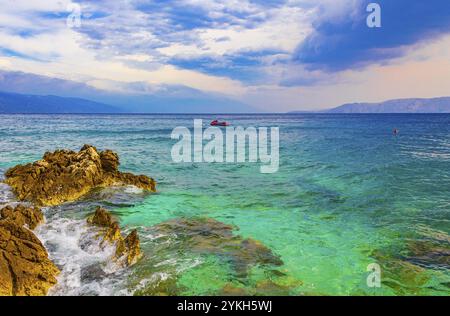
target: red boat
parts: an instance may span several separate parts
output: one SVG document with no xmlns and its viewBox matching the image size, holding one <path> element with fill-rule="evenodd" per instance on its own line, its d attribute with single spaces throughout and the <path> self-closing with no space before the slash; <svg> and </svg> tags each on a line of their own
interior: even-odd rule
<svg viewBox="0 0 450 316">
<path fill-rule="evenodd" d="M 228 126 L 231 125 L 227 122 L 221 122 L 217 120 L 213 120 L 210 124 L 212 126 Z"/>
</svg>

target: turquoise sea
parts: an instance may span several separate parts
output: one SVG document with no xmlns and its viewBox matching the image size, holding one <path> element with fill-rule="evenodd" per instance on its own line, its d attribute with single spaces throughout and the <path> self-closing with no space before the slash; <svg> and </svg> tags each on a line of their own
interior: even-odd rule
<svg viewBox="0 0 450 316">
<path fill-rule="evenodd" d="M 169 136 L 176 125 L 192 128 L 194 117 L 208 122 L 217 117 L 210 115 L 0 115 L 0 174 L 10 167 L 40 159 L 45 152 L 61 148 L 78 150 L 86 143 L 101 149 L 112 149 L 120 155 L 122 170 L 151 176 L 158 181 L 157 194 L 146 194 L 132 188 L 113 188 L 94 193 L 83 201 L 45 209 L 47 223 L 37 231 L 53 259 L 64 271 L 51 295 L 83 294 L 88 295 L 203 295 L 226 294 L 271 295 L 450 295 L 450 115 L 350 115 L 305 114 L 287 115 L 269 114 L 265 115 L 219 115 L 236 126 L 280 127 L 280 168 L 276 174 L 260 174 L 260 164 L 193 163 L 177 164 L 172 162 L 170 152 L 175 141 Z M 104 205 L 117 216 L 125 230 L 138 229 L 144 254 L 143 259 L 130 269 L 119 271 L 108 262 L 109 250 L 97 251 L 85 243 L 86 227 L 85 218 L 98 205 Z M 260 241 L 282 260 L 282 265 L 245 258 L 245 251 L 237 255 L 220 242 L 220 234 L 205 227 L 192 232 L 189 227 L 158 230 L 155 225 L 171 220 L 211 218 L 234 227 L 233 235 Z M 369 287 L 367 266 L 375 262 L 381 266 L 381 287 Z M 0 185 L 0 204 L 15 201 L 8 187 Z M 399 136 L 392 136 L 393 127 L 400 130 Z M 243 269 L 235 268 L 244 262 L 249 263 Z"/>
</svg>

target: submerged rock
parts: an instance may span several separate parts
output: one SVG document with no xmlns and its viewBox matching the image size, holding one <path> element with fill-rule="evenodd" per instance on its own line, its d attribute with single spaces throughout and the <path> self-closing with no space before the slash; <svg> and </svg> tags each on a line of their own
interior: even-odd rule
<svg viewBox="0 0 450 316">
<path fill-rule="evenodd" d="M 36 208 L 31 208 L 19 205 L 14 208 L 10 207 L 6 207 L 0 210 L 1 215 L 0 224 L 0 296 L 35 296 L 46 295 L 49 288 L 56 284 L 56 276 L 60 273 L 57 267 L 49 260 L 47 251 L 40 241 L 25 225 L 31 228 L 35 228 L 43 219 L 42 212 Z"/>
<path fill-rule="evenodd" d="M 408 244 L 408 254 L 405 260 L 419 266 L 431 269 L 450 269 L 450 246 L 449 244 L 428 240 L 422 240 L 420 241 L 413 241 Z"/>
<path fill-rule="evenodd" d="M 89 224 L 102 228 L 100 234 L 103 243 L 115 244 L 116 248 L 115 254 L 115 258 L 121 265 L 130 266 L 136 263 L 142 255 L 140 248 L 140 241 L 136 230 L 133 230 L 127 237 L 123 237 L 118 223 L 106 209 L 98 207 L 93 215 L 87 219 Z"/>
<path fill-rule="evenodd" d="M 183 292 L 185 288 L 177 283 L 177 277 L 167 277 L 157 273 L 155 273 L 150 279 L 148 284 L 133 293 L 134 296 L 176 296 Z"/>
<path fill-rule="evenodd" d="M 405 254 L 404 259 L 413 264 L 430 269 L 441 270 L 443 269 L 448 270 L 450 269 L 450 236 L 445 232 L 434 229 L 425 225 L 417 225 L 417 231 L 422 237 L 411 240 L 407 243 L 406 256 Z"/>
<path fill-rule="evenodd" d="M 185 248 L 194 252 L 212 254 L 227 258 L 236 272 L 241 277 L 246 277 L 248 272 L 249 267 L 256 265 L 262 265 L 279 266 L 283 265 L 282 260 L 267 247 L 260 242 L 250 238 L 245 239 L 239 236 L 233 234 L 234 227 L 209 218 L 203 219 L 182 219 L 171 220 L 157 225 L 153 228 L 160 234 L 175 234 L 178 241 L 184 244 Z"/>
<path fill-rule="evenodd" d="M 136 176 L 130 173 L 123 173 L 118 170 L 119 158 L 117 154 L 109 150 L 99 152 L 95 147 L 85 144 L 79 152 L 67 150 L 58 150 L 52 153 L 46 152 L 43 159 L 36 162 L 24 165 L 19 165 L 8 170 L 5 174 L 6 178 L 5 183 L 11 186 L 20 200 L 32 202 L 44 206 L 54 206 L 69 201 L 75 201 L 96 187 L 104 187 L 114 185 L 132 185 L 145 190 L 156 191 L 156 183 L 153 179 L 143 175 Z"/>
<path fill-rule="evenodd" d="M 425 269 L 395 256 L 391 254 L 391 251 L 377 250 L 372 252 L 371 257 L 375 259 L 380 264 L 382 273 L 382 285 L 389 287 L 398 295 L 421 295 L 424 288 L 429 281 L 430 277 L 427 273 Z"/>
</svg>

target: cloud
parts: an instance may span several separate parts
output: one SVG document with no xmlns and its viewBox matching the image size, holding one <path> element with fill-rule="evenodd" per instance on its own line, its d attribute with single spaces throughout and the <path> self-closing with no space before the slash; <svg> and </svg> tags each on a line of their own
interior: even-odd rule
<svg viewBox="0 0 450 316">
<path fill-rule="evenodd" d="M 384 63 L 394 58 L 400 57 L 410 52 L 411 46 L 415 44 L 428 42 L 450 32 L 450 6 L 448 0 L 411 1 L 407 0 L 380 0 L 376 1 L 362 0 L 347 0 L 339 3 L 340 9 L 328 1 L 323 1 L 317 11 L 317 18 L 313 23 L 314 30 L 298 47 L 294 55 L 294 61 L 307 65 L 311 69 L 324 69 L 328 71 L 338 71 L 351 68 L 360 68 L 375 63 Z M 380 4 L 382 9 L 382 28 L 368 28 L 366 22 L 367 14 L 366 9 L 369 2 L 375 2 Z"/>
<path fill-rule="evenodd" d="M 0 69 L 30 74 L 29 84 L 20 83 L 18 78 L 7 88 L 23 87 L 23 92 L 55 91 L 52 87 L 60 89 L 60 93 L 77 93 L 82 97 L 111 95 L 110 102 L 138 103 L 144 108 L 147 101 L 171 104 L 174 97 L 179 108 L 184 101 L 192 106 L 197 99 L 204 109 L 215 100 L 227 99 L 216 104 L 230 104 L 229 100 L 253 105 L 271 111 L 327 106 L 356 101 L 376 101 L 389 98 L 407 97 L 414 91 L 419 96 L 443 95 L 448 92 L 448 61 L 450 57 L 448 39 L 450 18 L 447 0 L 412 1 L 400 0 L 380 0 L 382 7 L 382 29 L 367 29 L 365 6 L 369 0 L 105 0 L 55 0 L 39 1 L 17 0 L 0 0 Z M 69 3 L 80 3 L 82 10 L 82 24 L 80 28 L 68 28 L 66 24 Z M 53 79 L 33 78 L 31 74 Z M 414 87 L 414 82 L 420 82 L 420 88 Z"/>
<path fill-rule="evenodd" d="M 93 51 L 102 58 L 114 57 L 119 58 L 124 55 L 149 56 L 145 62 L 128 61 L 128 66 L 152 68 L 164 65 L 173 65 L 183 69 L 195 70 L 213 76 L 224 76 L 250 83 L 259 78 L 267 65 L 264 61 L 271 59 L 274 51 L 291 55 L 300 40 L 306 37 L 308 29 L 307 16 L 298 1 L 279 1 L 229 0 L 225 1 L 197 0 L 145 1 L 134 0 L 123 2 L 81 2 L 84 12 L 96 12 L 100 10 L 111 13 L 96 19 L 83 20 L 82 27 L 75 30 L 84 35 L 81 45 Z M 243 63 L 253 63 L 247 67 L 243 67 Z M 255 64 L 255 56 L 261 61 Z"/>
<path fill-rule="evenodd" d="M 257 51 L 249 51 L 237 52 L 233 54 L 215 55 L 211 56 L 207 55 L 194 58 L 185 58 L 181 57 L 168 60 L 168 63 L 184 69 L 192 69 L 213 75 L 223 76 L 242 81 L 248 84 L 267 83 L 268 77 L 268 73 L 264 70 L 267 66 L 282 62 L 288 59 L 289 55 L 285 51 L 267 50 L 261 50 Z"/>
</svg>

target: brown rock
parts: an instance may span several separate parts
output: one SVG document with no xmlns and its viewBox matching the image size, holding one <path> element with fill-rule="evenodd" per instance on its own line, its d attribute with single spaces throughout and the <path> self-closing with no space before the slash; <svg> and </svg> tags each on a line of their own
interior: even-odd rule
<svg viewBox="0 0 450 316">
<path fill-rule="evenodd" d="M 27 207 L 20 204 L 15 207 L 7 206 L 0 210 L 0 216 L 2 219 L 6 219 L 10 220 L 14 222 L 20 226 L 27 225 L 29 229 L 34 230 L 39 224 L 43 222 L 44 218 L 42 213 L 40 209 L 36 207 Z"/>
<path fill-rule="evenodd" d="M 111 214 L 105 209 L 100 207 L 97 207 L 96 211 L 92 217 L 88 218 L 88 222 L 91 224 L 101 227 L 110 227 L 113 223 L 114 221 Z"/>
<path fill-rule="evenodd" d="M 106 150 L 100 153 L 100 157 L 103 169 L 108 172 L 113 172 L 117 170 L 118 170 L 119 164 L 119 159 L 118 155 L 110 150 Z"/>
<path fill-rule="evenodd" d="M 137 230 L 133 230 L 124 240 L 126 249 L 127 259 L 127 265 L 130 265 L 129 266 L 133 264 L 141 257 L 140 242 Z"/>
<path fill-rule="evenodd" d="M 9 184 L 20 200 L 33 202 L 39 205 L 46 206 L 58 205 L 64 202 L 76 200 L 90 191 L 94 188 L 115 185 L 133 185 L 148 191 L 156 191 L 156 181 L 144 175 L 137 176 L 129 173 L 123 173 L 118 170 L 119 159 L 117 154 L 109 150 L 99 152 L 95 147 L 85 144 L 79 152 L 67 150 L 58 150 L 52 153 L 46 152 L 42 160 L 25 165 L 19 165 L 8 170 L 5 174 L 6 178 L 5 183 Z"/>
<path fill-rule="evenodd" d="M 49 288 L 56 284 L 56 277 L 59 273 L 58 269 L 48 258 L 47 251 L 37 237 L 31 231 L 15 222 L 11 218 L 0 220 L 0 296 L 35 296 L 46 295 Z"/>
<path fill-rule="evenodd" d="M 115 258 L 126 266 L 130 266 L 136 263 L 141 256 L 139 237 L 136 230 L 134 230 L 125 238 L 123 238 L 119 225 L 108 211 L 100 207 L 98 207 L 93 215 L 88 218 L 88 223 L 102 228 L 100 235 L 103 238 L 102 243 L 116 244 Z"/>
</svg>

